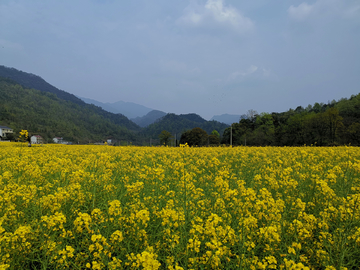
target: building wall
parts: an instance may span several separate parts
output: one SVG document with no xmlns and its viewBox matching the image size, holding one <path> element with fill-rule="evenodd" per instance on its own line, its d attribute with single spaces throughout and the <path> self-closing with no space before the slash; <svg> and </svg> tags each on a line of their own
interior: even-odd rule
<svg viewBox="0 0 360 270">
<path fill-rule="evenodd" d="M 40 137 L 35 136 L 31 136 L 30 140 L 32 144 L 39 144 L 43 143 L 43 139 Z"/>
<path fill-rule="evenodd" d="M 8 133 L 13 133 L 13 130 L 11 129 L 4 128 L 0 128 L 0 136 L 2 137 L 6 135 Z"/>
</svg>

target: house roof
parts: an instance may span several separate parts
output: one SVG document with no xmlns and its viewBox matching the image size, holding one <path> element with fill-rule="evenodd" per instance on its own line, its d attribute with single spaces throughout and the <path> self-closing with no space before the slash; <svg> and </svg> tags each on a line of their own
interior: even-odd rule
<svg viewBox="0 0 360 270">
<path fill-rule="evenodd" d="M 1 129 L 12 129 L 12 128 L 5 126 L 0 126 Z"/>
<path fill-rule="evenodd" d="M 32 137 L 43 138 L 39 135 L 33 135 Z"/>
</svg>

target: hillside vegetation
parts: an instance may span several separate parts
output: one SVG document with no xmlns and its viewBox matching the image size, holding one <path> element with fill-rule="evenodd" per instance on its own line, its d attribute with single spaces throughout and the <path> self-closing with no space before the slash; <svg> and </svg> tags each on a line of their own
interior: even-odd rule
<svg viewBox="0 0 360 270">
<path fill-rule="evenodd" d="M 83 105 L 86 103 L 74 95 L 62 90 L 60 90 L 48 83 L 40 77 L 36 75 L 18 70 L 14 68 L 5 67 L 0 65 L 0 77 L 11 79 L 21 85 L 25 88 L 36 89 L 41 91 L 55 94 L 58 97 L 64 100 L 71 101 L 78 104 Z"/>
<path fill-rule="evenodd" d="M 27 89 L 16 83 L 8 79 L 0 78 L 0 124 L 12 127 L 17 134 L 21 129 L 26 129 L 33 134 L 39 134 L 49 141 L 56 136 L 60 136 L 67 140 L 79 143 L 100 141 L 109 137 L 121 140 L 131 140 L 135 141 L 138 139 L 134 131 L 139 129 L 135 124 L 129 121 L 126 117 L 105 112 L 101 112 L 99 108 L 92 105 L 82 105 L 66 100 L 61 99 L 54 94 L 33 89 Z"/>
<path fill-rule="evenodd" d="M 233 145 L 263 145 L 288 146 L 311 145 L 311 144 L 320 146 L 331 145 L 342 145 L 347 144 L 360 145 L 360 94 L 351 97 L 350 99 L 344 98 L 338 101 L 333 101 L 326 104 L 322 104 L 316 103 L 305 108 L 300 106 L 293 110 L 281 113 L 262 113 L 246 119 L 241 119 L 239 123 L 232 124 L 232 139 Z M 230 129 L 229 127 L 224 133 L 222 140 L 223 143 L 230 143 Z"/>
<path fill-rule="evenodd" d="M 224 131 L 228 126 L 228 125 L 215 121 L 207 121 L 196 114 L 186 114 L 178 115 L 170 113 L 159 119 L 154 123 L 145 128 L 143 132 L 146 136 L 149 136 L 154 138 L 158 136 L 163 130 L 166 130 L 173 134 L 180 134 L 190 129 L 198 127 L 204 130 L 209 134 L 214 130 L 217 130 L 221 135 Z"/>
</svg>

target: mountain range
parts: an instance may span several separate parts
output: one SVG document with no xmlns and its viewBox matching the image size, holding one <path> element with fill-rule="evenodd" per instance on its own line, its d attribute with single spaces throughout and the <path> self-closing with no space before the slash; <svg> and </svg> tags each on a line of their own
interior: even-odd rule
<svg viewBox="0 0 360 270">
<path fill-rule="evenodd" d="M 91 99 L 82 97 L 78 97 L 82 100 L 88 104 L 93 104 L 109 112 L 116 114 L 120 113 L 127 117 L 127 118 L 132 119 L 137 117 L 141 117 L 153 110 L 145 106 L 130 102 L 119 101 L 112 103 L 104 103 Z"/>
<path fill-rule="evenodd" d="M 54 136 L 60 136 L 69 141 L 82 143 L 100 141 L 109 138 L 120 141 L 130 141 L 136 144 L 143 144 L 150 138 L 157 139 L 162 130 L 166 130 L 172 133 L 179 132 L 190 129 L 196 126 L 202 126 L 211 133 L 210 127 L 221 132 L 228 126 L 216 121 L 208 121 L 195 114 L 185 114 L 174 118 L 174 114 L 169 115 L 164 112 L 153 110 L 134 103 L 118 102 L 111 104 L 102 104 L 92 100 L 86 100 L 89 104 L 72 94 L 52 86 L 39 76 L 0 65 L 0 125 L 10 126 L 17 133 L 22 129 L 27 129 L 30 134 L 39 134 L 50 142 Z M 126 111 L 136 117 L 131 121 L 122 112 Z M 125 109 L 119 109 L 122 103 Z M 170 123 L 168 118 L 173 118 Z M 103 105 L 106 109 L 99 107 Z M 111 109 L 113 112 L 106 111 Z"/>
<path fill-rule="evenodd" d="M 132 121 L 137 124 L 141 127 L 146 127 L 154 122 L 158 119 L 166 115 L 168 113 L 158 110 L 154 110 L 144 106 L 131 102 L 118 101 L 113 103 L 106 103 L 100 102 L 92 99 L 81 97 L 77 97 L 79 98 L 88 104 L 93 104 L 109 112 L 116 113 L 114 114 L 120 113 L 124 115 Z M 209 121 L 215 121 L 229 125 L 236 123 L 243 119 L 247 117 L 245 114 L 241 115 L 225 114 L 220 115 L 214 115 Z"/>
<path fill-rule="evenodd" d="M 13 140 L 22 129 L 27 129 L 30 135 L 41 135 L 48 142 L 52 142 L 53 137 L 61 137 L 65 140 L 75 143 L 92 143 L 111 139 L 119 144 L 128 143 L 139 145 L 159 144 L 159 134 L 169 134 L 177 139 L 186 132 L 195 128 L 205 131 L 205 135 L 218 132 L 221 136 L 221 143 L 237 145 L 272 145 L 277 146 L 290 145 L 342 145 L 347 144 L 360 145 L 360 94 L 323 104 L 316 103 L 305 108 L 300 106 L 282 113 L 261 113 L 248 118 L 244 116 L 232 115 L 214 116 L 213 119 L 224 121 L 229 118 L 233 117 L 231 128 L 226 124 L 215 120 L 209 121 L 194 113 L 184 114 L 179 115 L 152 110 L 141 116 L 136 117 L 131 120 L 121 113 L 113 113 L 93 104 L 88 104 L 74 95 L 54 87 L 38 76 L 11 68 L 0 66 L 0 125 L 14 129 Z"/>
</svg>

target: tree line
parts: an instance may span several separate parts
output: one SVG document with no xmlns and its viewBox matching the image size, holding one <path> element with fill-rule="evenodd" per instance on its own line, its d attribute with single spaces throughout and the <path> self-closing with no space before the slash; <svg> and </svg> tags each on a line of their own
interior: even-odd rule
<svg viewBox="0 0 360 270">
<path fill-rule="evenodd" d="M 175 146 L 178 146 L 180 144 L 187 144 L 190 146 L 215 146 L 220 144 L 220 135 L 217 130 L 213 130 L 209 136 L 206 131 L 199 127 L 197 127 L 186 131 L 181 134 L 180 140 L 175 142 Z M 159 134 L 160 144 L 165 145 L 170 145 L 170 144 L 173 138 L 174 139 L 173 135 L 169 132 L 165 130 L 164 130 Z"/>
<path fill-rule="evenodd" d="M 317 103 L 313 105 L 308 105 L 305 109 L 301 106 L 281 113 L 258 113 L 253 110 L 249 110 L 247 116 L 240 119 L 238 123 L 234 123 L 229 127 L 225 129 L 220 139 L 219 135 L 215 136 L 214 134 L 208 135 L 206 131 L 198 127 L 183 132 L 179 143 L 200 146 L 225 144 L 253 146 L 299 146 L 306 145 L 327 146 L 346 145 L 350 144 L 356 146 L 360 145 L 360 94 L 357 95 L 353 95 L 350 99 L 344 98 L 338 101 L 333 100 L 327 104 Z"/>
<path fill-rule="evenodd" d="M 322 104 L 316 103 L 312 106 L 310 105 L 306 108 L 299 106 L 295 110 L 291 109 L 286 112 L 280 113 L 273 113 L 249 114 L 246 119 L 241 119 L 238 123 L 234 123 L 224 131 L 222 138 L 221 143 L 225 144 L 229 144 L 232 136 L 232 145 L 267 146 L 296 146 L 307 145 L 332 146 L 348 144 L 355 145 L 360 145 L 360 94 L 359 94 L 348 99 L 344 98 L 337 102 L 333 101 L 326 104 Z"/>
</svg>

